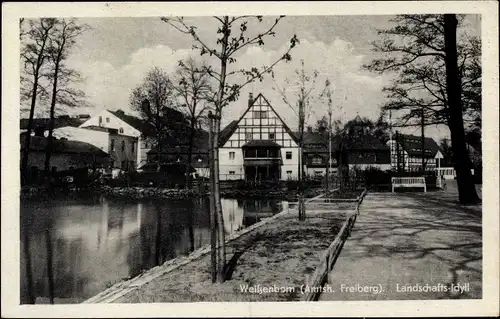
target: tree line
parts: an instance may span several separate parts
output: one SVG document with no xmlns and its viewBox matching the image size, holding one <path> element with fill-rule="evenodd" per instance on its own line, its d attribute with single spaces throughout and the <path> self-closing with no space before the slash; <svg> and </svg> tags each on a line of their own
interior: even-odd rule
<svg viewBox="0 0 500 319">
<path fill-rule="evenodd" d="M 50 161 L 53 147 L 53 133 L 55 116 L 60 107 L 78 107 L 86 104 L 84 92 L 75 85 L 81 81 L 81 75 L 67 64 L 68 58 L 75 47 L 77 38 L 89 29 L 88 25 L 78 23 L 76 19 L 59 19 L 53 18 L 27 19 L 21 18 L 19 22 L 21 50 L 20 49 L 21 67 L 20 90 L 21 111 L 29 112 L 27 131 L 23 147 L 21 169 L 22 184 L 26 184 L 28 177 L 28 159 L 31 141 L 30 137 L 34 129 L 33 120 L 36 109 L 44 108 L 43 111 L 48 111 L 49 115 L 48 130 L 48 136 L 45 153 L 44 174 L 46 181 L 50 181 L 51 171 Z"/>
</svg>

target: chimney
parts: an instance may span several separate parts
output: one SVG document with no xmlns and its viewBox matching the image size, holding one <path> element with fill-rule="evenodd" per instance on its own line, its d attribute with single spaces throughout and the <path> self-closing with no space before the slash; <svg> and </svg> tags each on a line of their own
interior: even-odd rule
<svg viewBox="0 0 500 319">
<path fill-rule="evenodd" d="M 248 107 L 250 107 L 253 103 L 253 94 L 251 91 L 249 94 L 248 103 Z"/>
</svg>

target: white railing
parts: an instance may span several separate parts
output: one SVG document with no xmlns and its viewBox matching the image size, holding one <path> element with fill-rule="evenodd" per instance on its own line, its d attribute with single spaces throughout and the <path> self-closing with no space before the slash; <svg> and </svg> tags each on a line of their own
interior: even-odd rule
<svg viewBox="0 0 500 319">
<path fill-rule="evenodd" d="M 245 175 L 243 174 L 220 174 L 219 176 L 219 180 L 221 181 L 234 180 L 238 180 L 245 179 Z"/>
<path fill-rule="evenodd" d="M 426 184 L 425 177 L 392 177 L 391 180 L 392 188 L 392 192 L 394 192 L 395 187 L 422 187 L 424 188 L 424 192 L 426 192 Z"/>
</svg>

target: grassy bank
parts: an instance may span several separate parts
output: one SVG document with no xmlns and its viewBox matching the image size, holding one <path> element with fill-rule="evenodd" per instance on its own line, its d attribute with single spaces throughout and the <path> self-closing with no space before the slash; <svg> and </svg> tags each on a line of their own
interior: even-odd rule
<svg viewBox="0 0 500 319">
<path fill-rule="evenodd" d="M 231 276 L 224 284 L 211 283 L 210 268 L 210 256 L 208 255 L 163 275 L 148 283 L 126 294 L 114 302 L 121 303 L 168 302 L 223 301 L 294 301 L 303 299 L 301 286 L 305 284 L 318 265 L 322 254 L 335 238 L 347 216 L 354 209 L 351 203 L 338 204 L 337 210 L 307 210 L 307 220 L 299 222 L 295 213 L 285 214 L 229 243 L 227 248 L 228 258 L 234 266 Z M 241 289 L 247 287 L 269 287 L 288 288 L 285 292 L 253 293 Z"/>
</svg>

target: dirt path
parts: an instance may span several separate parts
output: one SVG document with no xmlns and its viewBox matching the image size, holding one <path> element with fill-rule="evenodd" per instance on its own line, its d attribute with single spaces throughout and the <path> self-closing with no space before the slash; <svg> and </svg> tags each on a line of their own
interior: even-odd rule
<svg viewBox="0 0 500 319">
<path fill-rule="evenodd" d="M 160 277 L 132 291 L 115 301 L 117 303 L 164 302 L 227 301 L 298 301 L 303 297 L 304 285 L 319 263 L 320 257 L 336 236 L 347 216 L 354 208 L 354 203 L 343 203 L 334 210 L 308 209 L 306 221 L 298 221 L 296 213 L 286 214 L 240 237 L 228 245 L 228 261 L 234 255 L 236 265 L 232 274 L 231 279 L 222 284 L 212 284 L 210 278 L 210 256 L 207 255 Z"/>
</svg>

